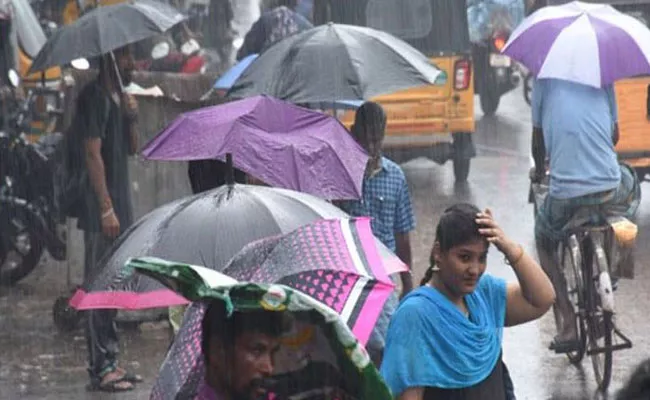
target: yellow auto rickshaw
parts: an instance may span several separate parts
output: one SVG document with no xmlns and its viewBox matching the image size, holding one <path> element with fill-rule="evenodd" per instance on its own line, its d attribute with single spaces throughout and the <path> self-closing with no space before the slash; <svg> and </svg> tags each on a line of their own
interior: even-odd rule
<svg viewBox="0 0 650 400">
<path fill-rule="evenodd" d="M 126 0 L 85 0 L 87 1 L 79 0 L 67 0 L 62 11 L 61 21 L 64 25 L 68 25 L 72 23 L 77 20 L 84 11 L 100 6 L 106 6 L 110 5 L 117 4 L 124 2 Z"/>
<path fill-rule="evenodd" d="M 640 76 L 619 81 L 615 83 L 615 87 L 618 109 L 620 139 L 616 149 L 620 159 L 636 169 L 639 179 L 643 180 L 650 171 L 650 76 Z M 615 0 L 613 1 L 587 1 L 594 3 L 606 3 L 610 4 L 620 11 L 636 18 L 650 28 L 650 0 Z"/>
<path fill-rule="evenodd" d="M 46 37 L 28 0 L 8 0 L 9 9 L 8 18 L 3 21 L 3 33 L 0 37 L 0 46 L 3 50 L 3 56 L 2 60 L 3 66 L 0 70 L 18 70 L 24 91 L 43 86 L 50 89 L 59 90 L 61 85 L 62 77 L 61 69 L 57 66 L 42 72 L 28 74 L 32 61 L 46 42 Z M 53 128 L 51 115 L 47 112 L 48 108 L 60 108 L 58 93 L 50 91 L 47 95 L 44 91 L 35 98 L 31 127 L 33 131 L 27 132 L 31 141 L 40 134 Z"/>
<path fill-rule="evenodd" d="M 27 74 L 33 59 L 38 53 L 47 40 L 39 22 L 28 0 L 10 0 L 12 6 L 11 29 L 8 36 L 3 35 L 0 40 L 8 42 L 13 51 L 18 72 L 24 85 L 28 87 L 32 85 L 43 84 L 43 82 L 49 87 L 53 88 L 57 87 L 61 80 L 61 69 L 57 67 L 48 69 L 45 73 L 45 77 L 42 73 Z"/>
<path fill-rule="evenodd" d="M 472 49 L 469 37 L 466 0 L 314 0 L 313 18 L 316 25 L 330 22 L 364 26 L 388 32 L 404 40 L 428 56 L 437 67 L 444 72 L 435 84 L 394 93 L 372 99 L 383 105 L 388 116 L 385 146 L 390 154 L 396 154 L 395 149 L 408 149 L 409 157 L 424 155 L 441 164 L 452 159 L 456 181 L 466 181 L 469 172 L 470 161 L 476 153 L 472 138 L 475 129 L 474 108 L 474 68 L 471 56 Z M 339 116 L 348 128 L 354 120 L 354 111 L 349 111 Z"/>
</svg>

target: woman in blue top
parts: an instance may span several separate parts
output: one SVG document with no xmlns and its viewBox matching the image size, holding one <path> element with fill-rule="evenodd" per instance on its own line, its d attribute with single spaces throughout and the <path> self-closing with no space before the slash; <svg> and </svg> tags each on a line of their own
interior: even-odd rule
<svg viewBox="0 0 650 400">
<path fill-rule="evenodd" d="M 446 209 L 439 222 L 431 255 L 431 265 L 423 279 L 421 287 L 405 297 L 393 316 L 388 330 L 381 372 L 396 399 L 403 400 L 475 400 L 502 400 L 506 399 L 501 352 L 503 327 L 517 325 L 539 318 L 548 311 L 556 298 L 553 286 L 537 262 L 524 252 L 522 247 L 508 238 L 494 221 L 490 209 L 483 212 L 471 205 L 459 204 Z M 508 283 L 501 279 L 485 274 L 488 248 L 493 243 L 512 267 L 519 281 Z"/>
</svg>

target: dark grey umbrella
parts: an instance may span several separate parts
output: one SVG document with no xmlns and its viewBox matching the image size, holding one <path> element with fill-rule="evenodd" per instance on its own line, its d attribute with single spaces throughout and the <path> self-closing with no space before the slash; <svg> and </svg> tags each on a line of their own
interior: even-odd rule
<svg viewBox="0 0 650 400">
<path fill-rule="evenodd" d="M 376 96 L 414 87 L 435 83 L 441 71 L 434 66 L 426 56 L 405 42 L 387 33 L 369 28 L 339 24 L 326 24 L 284 39 L 261 53 L 242 74 L 227 94 L 233 98 L 242 98 L 262 94 L 297 103 L 326 102 L 341 100 L 365 100 Z"/>
<path fill-rule="evenodd" d="M 323 218 L 344 218 L 349 216 L 335 206 L 314 196 L 289 190 L 249 185 L 225 185 L 211 191 L 181 199 L 158 208 L 142 218 L 121 236 L 103 261 L 103 267 L 97 275 L 90 277 L 71 299 L 70 304 L 78 309 L 110 308 L 123 309 L 144 309 L 184 304 L 184 300 L 157 281 L 141 274 L 134 274 L 124 265 L 129 258 L 151 256 L 194 265 L 203 265 L 222 272 L 230 259 L 250 242 L 271 236 L 290 232 L 302 226 Z M 390 269 L 401 261 L 376 238 L 376 245 L 385 266 Z"/>
<path fill-rule="evenodd" d="M 220 187 L 211 191 L 172 202 L 149 213 L 122 235 L 103 262 L 104 266 L 98 275 L 90 278 L 71 300 L 71 304 L 78 309 L 97 308 L 113 308 L 142 309 L 173 305 L 179 301 L 162 284 L 148 277 L 125 270 L 125 262 L 132 257 L 152 256 L 195 265 L 204 265 L 221 271 L 225 267 L 230 258 L 250 242 L 270 236 L 289 232 L 301 226 L 323 218 L 346 217 L 345 213 L 334 206 L 313 196 L 292 191 L 260 186 L 235 185 Z M 380 252 L 387 253 L 379 246 Z"/>
<path fill-rule="evenodd" d="M 80 58 L 89 58 L 108 53 L 124 46 L 155 35 L 164 32 L 186 18 L 183 14 L 173 7 L 167 4 L 151 0 L 136 0 L 113 5 L 98 7 L 83 16 L 72 24 L 58 29 L 45 44 L 34 60 L 30 72 L 44 70 L 53 66 L 65 65 L 71 61 Z"/>
</svg>

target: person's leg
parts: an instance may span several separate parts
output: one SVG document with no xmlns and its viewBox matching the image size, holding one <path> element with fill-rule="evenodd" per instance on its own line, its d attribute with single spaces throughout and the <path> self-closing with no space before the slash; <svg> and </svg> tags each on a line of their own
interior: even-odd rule
<svg viewBox="0 0 650 400">
<path fill-rule="evenodd" d="M 538 213 L 535 226 L 535 239 L 537 252 L 540 264 L 553 284 L 556 294 L 556 301 L 553 306 L 553 310 L 558 334 L 551 345 L 552 349 L 559 351 L 577 346 L 577 329 L 575 311 L 574 307 L 570 300 L 562 264 L 558 261 L 557 252 L 560 241 L 553 235 L 565 225 L 565 220 L 572 215 L 570 207 L 565 207 L 562 202 L 555 201 L 548 196 Z"/>
<path fill-rule="evenodd" d="M 577 339 L 577 333 L 574 307 L 570 300 L 567 287 L 566 278 L 557 259 L 556 253 L 557 249 L 557 243 L 548 238 L 538 236 L 536 239 L 536 246 L 540 264 L 553 284 L 556 294 L 556 301 L 553 306 L 556 325 L 558 332 L 557 341 L 561 342 L 573 340 Z"/>
<path fill-rule="evenodd" d="M 116 357 L 118 353 L 118 339 L 114 321 L 116 314 L 116 310 L 86 310 L 85 332 L 88 350 L 89 362 L 89 373 L 92 387 L 113 390 L 129 390 L 133 388 L 133 384 L 122 379 L 123 375 L 116 372 L 117 364 Z M 84 232 L 85 248 L 85 260 L 84 279 L 91 279 L 97 270 L 97 263 L 110 247 L 110 242 L 100 233 Z"/>
</svg>

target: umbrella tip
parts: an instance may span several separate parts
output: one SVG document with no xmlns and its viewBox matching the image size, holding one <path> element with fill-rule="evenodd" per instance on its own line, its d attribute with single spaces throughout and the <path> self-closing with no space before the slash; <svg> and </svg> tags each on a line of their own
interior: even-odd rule
<svg viewBox="0 0 650 400">
<path fill-rule="evenodd" d="M 226 176 L 226 183 L 228 186 L 232 186 L 235 184 L 234 171 L 233 162 L 231 153 L 227 153 L 226 156 L 226 163 L 227 167 Z"/>
</svg>

